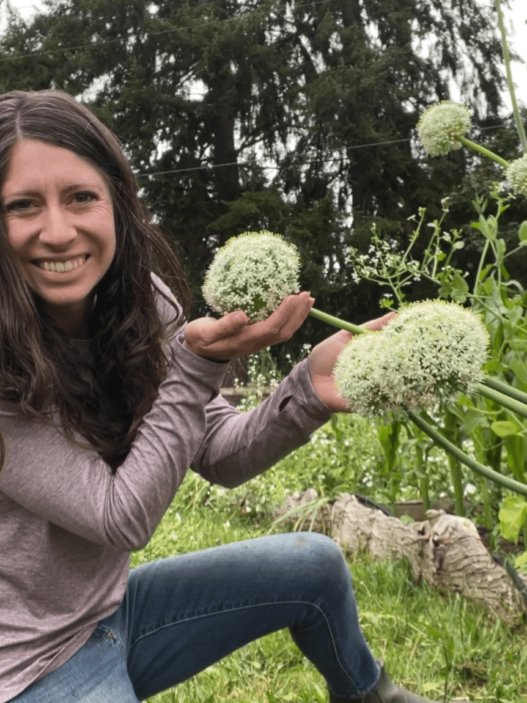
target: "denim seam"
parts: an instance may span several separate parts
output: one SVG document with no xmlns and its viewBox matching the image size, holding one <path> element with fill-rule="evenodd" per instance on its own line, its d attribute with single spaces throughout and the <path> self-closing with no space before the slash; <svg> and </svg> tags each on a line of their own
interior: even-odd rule
<svg viewBox="0 0 527 703">
<path fill-rule="evenodd" d="M 96 628 L 102 628 L 105 632 L 104 637 L 97 638 L 97 641 L 104 641 L 108 639 L 115 639 L 118 646 L 121 650 L 122 654 L 127 655 L 126 647 L 119 632 L 115 629 L 113 629 L 105 624 L 99 623 Z"/>
<path fill-rule="evenodd" d="M 326 623 L 330 636 L 333 647 L 336 660 L 341 669 L 356 689 L 356 694 L 352 695 L 358 695 L 359 693 L 357 685 L 340 660 L 332 630 L 327 617 L 321 607 L 309 601 L 278 601 L 280 602 L 263 603 L 232 608 L 226 610 L 189 617 L 157 628 L 136 638 L 134 642 L 130 647 L 130 652 L 140 640 L 144 639 L 164 629 L 195 620 L 220 615 L 231 613 L 237 611 L 253 608 L 264 607 L 275 605 L 282 605 L 297 604 L 308 605 L 313 607 L 320 611 Z"/>
</svg>

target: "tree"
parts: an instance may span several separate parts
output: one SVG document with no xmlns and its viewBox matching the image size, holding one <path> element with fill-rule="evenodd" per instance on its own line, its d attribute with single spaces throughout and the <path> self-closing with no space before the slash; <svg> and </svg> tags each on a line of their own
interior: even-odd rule
<svg viewBox="0 0 527 703">
<path fill-rule="evenodd" d="M 500 48 L 493 21 L 476 0 L 327 0 L 296 2 L 288 0 L 160 0 L 152 4 L 139 0 L 50 0 L 45 11 L 26 23 L 13 14 L 1 44 L 1 90 L 56 87 L 82 97 L 121 138 L 135 168 L 146 201 L 181 251 L 196 298 L 195 313 L 205 310 L 199 291 L 204 273 L 217 247 L 243 230 L 264 228 L 281 233 L 300 247 L 303 263 L 302 286 L 317 296 L 317 306 L 357 322 L 374 313 L 378 297 L 372 289 L 355 285 L 345 256 L 351 240 L 366 248 L 372 222 L 378 221 L 386 235 L 403 241 L 408 235 L 407 218 L 425 203 L 440 209 L 439 199 L 459 186 L 471 165 L 462 153 L 432 164 L 415 146 L 414 131 L 420 110 L 432 102 L 449 97 L 453 79 L 459 85 L 463 98 L 474 107 L 477 121 L 498 121 Z M 309 321 L 289 349 L 328 334 L 319 323 Z"/>
</svg>

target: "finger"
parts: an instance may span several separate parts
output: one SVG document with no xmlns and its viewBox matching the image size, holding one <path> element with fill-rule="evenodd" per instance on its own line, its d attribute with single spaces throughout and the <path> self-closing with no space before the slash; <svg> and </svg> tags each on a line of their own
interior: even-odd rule
<svg viewBox="0 0 527 703">
<path fill-rule="evenodd" d="M 290 313 L 285 315 L 285 321 L 281 328 L 280 333 L 283 341 L 290 338 L 304 322 L 315 302 L 315 298 L 311 297 L 310 292 L 306 292 L 294 297 L 292 302 L 290 305 Z"/>
<path fill-rule="evenodd" d="M 379 318 L 375 319 L 361 325 L 366 329 L 374 331 L 378 331 L 382 329 L 388 322 L 396 316 L 396 312 L 390 312 Z"/>
<path fill-rule="evenodd" d="M 266 320 L 251 326 L 251 331 L 254 341 L 260 340 L 268 346 L 284 341 L 290 338 L 294 332 L 298 329 L 305 319 L 314 303 L 314 299 L 310 296 L 309 292 L 304 292 L 298 295 L 287 296 L 280 305 Z"/>
<path fill-rule="evenodd" d="M 193 344 L 198 344 L 204 347 L 209 347 L 226 338 L 236 335 L 247 326 L 249 319 L 247 315 L 241 311 L 235 311 L 219 319 L 211 318 L 201 318 L 190 323 L 187 329 L 186 335 Z"/>
</svg>

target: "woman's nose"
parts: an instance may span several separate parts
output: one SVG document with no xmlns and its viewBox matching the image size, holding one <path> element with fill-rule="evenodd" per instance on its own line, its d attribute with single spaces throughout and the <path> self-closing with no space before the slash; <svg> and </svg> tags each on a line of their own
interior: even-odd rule
<svg viewBox="0 0 527 703">
<path fill-rule="evenodd" d="M 77 231 L 73 224 L 61 207 L 56 204 L 47 208 L 39 236 L 40 241 L 49 246 L 57 248 L 66 248 L 77 236 Z"/>
</svg>

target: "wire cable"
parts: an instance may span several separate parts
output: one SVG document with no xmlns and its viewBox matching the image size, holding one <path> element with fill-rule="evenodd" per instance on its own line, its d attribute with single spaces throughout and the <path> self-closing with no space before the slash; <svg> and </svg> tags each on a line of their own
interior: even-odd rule
<svg viewBox="0 0 527 703">
<path fill-rule="evenodd" d="M 252 165 L 250 166 L 264 170 L 278 170 L 282 167 L 275 165 L 260 165 L 249 162 L 242 162 L 236 161 L 219 164 L 215 164 L 162 171 L 135 173 L 135 177 L 139 178 L 199 171 L 208 170 L 231 166 L 237 166 L 242 167 Z M 339 147 L 340 149 L 348 151 L 412 142 L 410 138 L 393 140 Z M 299 165 L 307 165 L 313 163 L 328 163 L 342 160 L 341 157 L 334 157 L 327 159 L 318 159 L 306 160 L 299 162 Z M 481 128 L 480 131 L 488 131 L 494 129 L 498 129 L 506 126 L 504 123 Z"/>
</svg>

